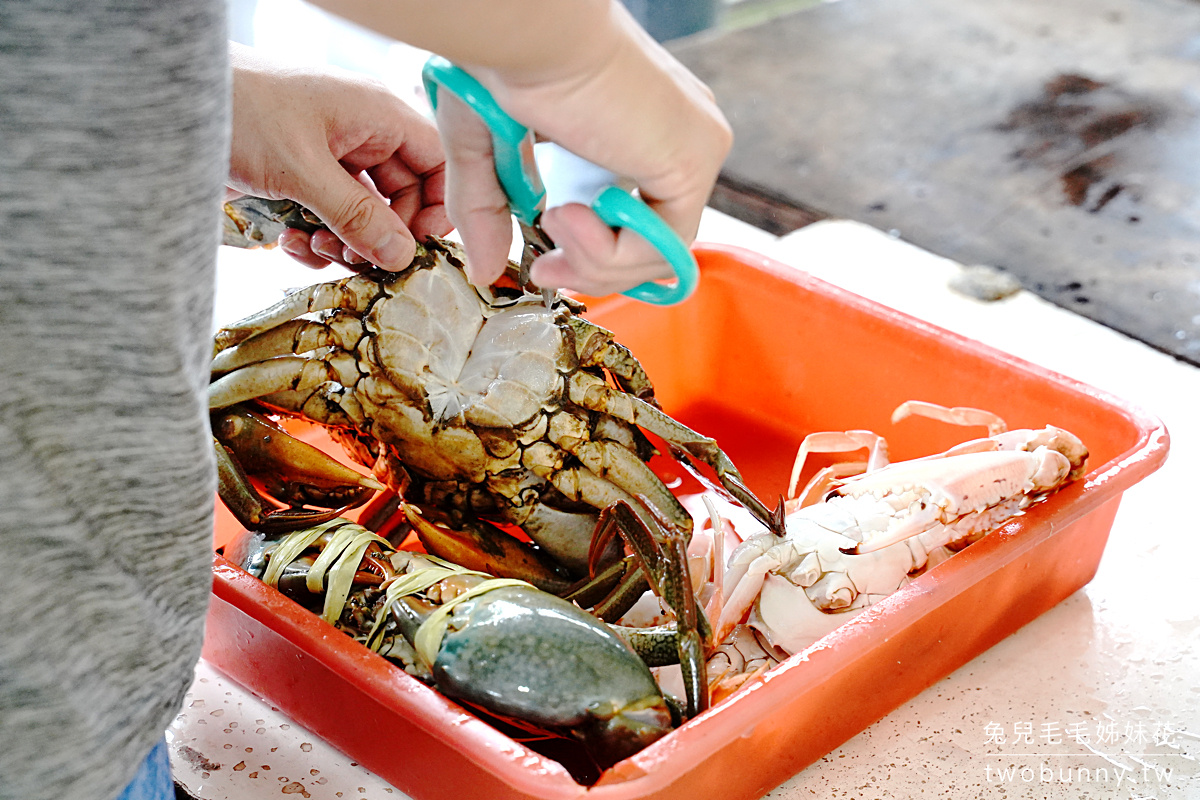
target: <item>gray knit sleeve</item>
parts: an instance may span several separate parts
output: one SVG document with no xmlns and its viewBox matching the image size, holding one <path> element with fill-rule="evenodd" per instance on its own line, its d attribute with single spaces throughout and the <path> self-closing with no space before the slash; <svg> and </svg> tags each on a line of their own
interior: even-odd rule
<svg viewBox="0 0 1200 800">
<path fill-rule="evenodd" d="M 210 581 L 213 472 L 203 395 L 208 355 L 220 191 L 227 169 L 228 73 L 222 0 L 119 2 L 0 0 L 0 375 L 4 375 L 0 396 L 0 799 L 109 800 L 117 795 L 178 710 L 199 652 Z"/>
</svg>

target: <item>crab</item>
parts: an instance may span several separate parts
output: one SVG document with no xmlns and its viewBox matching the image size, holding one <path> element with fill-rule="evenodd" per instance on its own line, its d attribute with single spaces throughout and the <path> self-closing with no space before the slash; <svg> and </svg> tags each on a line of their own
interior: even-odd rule
<svg viewBox="0 0 1200 800">
<path fill-rule="evenodd" d="M 886 439 L 869 430 L 813 432 L 801 442 L 785 505 L 786 534 L 765 531 L 741 509 L 716 498 L 701 496 L 703 508 L 692 502 L 697 518 L 713 522 L 692 543 L 697 590 L 713 623 L 715 647 L 709 661 L 708 683 L 716 698 L 729 694 L 787 656 L 801 652 L 860 612 L 896 592 L 917 577 L 1084 475 L 1089 454 L 1086 445 L 1071 432 L 1050 424 L 1041 429 L 1009 429 L 1002 418 L 985 410 L 965 407 L 949 408 L 924 401 L 907 401 L 894 410 L 893 423 L 914 415 L 963 426 L 987 426 L 989 436 L 963 442 L 942 453 L 890 464 Z M 865 461 L 845 462 L 820 470 L 803 490 L 797 491 L 806 460 L 812 453 L 850 453 L 866 449 Z"/>
<path fill-rule="evenodd" d="M 605 769 L 671 732 L 679 721 L 659 689 L 647 665 L 611 629 L 573 604 L 516 579 L 500 579 L 424 554 L 398 550 L 382 538 L 345 519 L 335 519 L 276 538 L 246 532 L 229 544 L 227 555 L 235 563 L 414 676 L 489 719 L 510 725 L 539 739 L 549 735 L 578 741 L 599 769 Z"/>
<path fill-rule="evenodd" d="M 780 522 L 744 485 L 739 472 L 715 442 L 670 417 L 655 402 L 651 382 L 637 359 L 608 332 L 579 316 L 583 305 L 563 296 L 551 302 L 518 286 L 516 265 L 510 265 L 510 284 L 476 288 L 467 279 L 458 245 L 431 237 L 406 270 L 394 274 L 375 269 L 292 293 L 278 304 L 218 332 L 209 401 L 214 410 L 250 402 L 326 426 L 350 456 L 432 520 L 470 533 L 485 551 L 510 538 L 500 526 L 518 527 L 550 561 L 548 574 L 581 581 L 621 557 L 621 545 L 611 537 L 595 537 L 602 511 L 618 506 L 629 511 L 616 516 L 618 528 L 629 522 L 649 531 L 675 568 L 647 576 L 652 581 L 687 580 L 684 550 L 664 542 L 689 540 L 693 522 L 685 508 L 647 463 L 656 452 L 646 433 L 659 437 L 673 456 L 691 467 L 693 458 L 712 471 L 721 487 L 771 530 Z M 637 598 L 635 570 L 617 571 L 625 577 L 608 597 Z M 621 616 L 624 602 L 616 602 L 605 618 Z"/>
</svg>

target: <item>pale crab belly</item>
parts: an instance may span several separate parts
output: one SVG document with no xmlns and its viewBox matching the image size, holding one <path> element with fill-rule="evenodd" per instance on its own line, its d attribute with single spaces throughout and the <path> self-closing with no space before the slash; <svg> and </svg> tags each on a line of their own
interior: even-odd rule
<svg viewBox="0 0 1200 800">
<path fill-rule="evenodd" d="M 484 323 L 467 358 L 461 365 L 449 361 L 431 359 L 425 385 L 429 406 L 436 421 L 449 422 L 457 420 L 482 428 L 513 428 L 523 426 L 542 410 L 558 404 L 562 386 L 558 365 L 564 348 L 563 335 L 550 312 L 539 307 L 531 309 L 516 308 L 499 312 Z"/>
<path fill-rule="evenodd" d="M 790 654 L 803 650 L 826 635 L 857 614 L 857 610 L 849 610 L 838 613 L 830 613 L 822 611 L 812 604 L 802 587 L 797 586 L 782 576 L 772 574 L 767 576 L 759 598 L 751 614 L 748 624 L 765 635 L 770 643 Z"/>
</svg>

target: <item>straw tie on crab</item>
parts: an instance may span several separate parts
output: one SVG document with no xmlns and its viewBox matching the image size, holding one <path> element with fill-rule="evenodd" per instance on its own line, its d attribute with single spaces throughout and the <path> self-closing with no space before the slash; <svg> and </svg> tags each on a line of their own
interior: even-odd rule
<svg viewBox="0 0 1200 800">
<path fill-rule="evenodd" d="M 333 534 L 331 540 L 314 562 L 307 574 L 306 585 L 310 592 L 325 592 L 322 619 L 334 625 L 341 615 L 350 592 L 357 567 L 370 544 L 376 542 L 391 547 L 388 541 L 346 520 L 338 519 L 290 534 L 278 546 L 263 576 L 264 584 L 276 586 L 285 568 L 307 548 L 327 533 Z"/>
</svg>

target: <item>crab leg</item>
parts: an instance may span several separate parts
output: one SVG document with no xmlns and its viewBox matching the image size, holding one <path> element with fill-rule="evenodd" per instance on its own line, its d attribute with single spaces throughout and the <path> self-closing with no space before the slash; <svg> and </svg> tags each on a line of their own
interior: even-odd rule
<svg viewBox="0 0 1200 800">
<path fill-rule="evenodd" d="M 799 447 L 789 480 L 787 497 L 799 500 L 799 506 L 809 505 L 816 500 L 814 496 L 828 488 L 833 478 L 843 478 L 864 470 L 870 472 L 885 466 L 888 462 L 888 449 L 886 440 L 874 432 L 865 430 L 852 430 L 843 432 L 818 432 L 807 435 Z M 805 462 L 811 453 L 834 453 L 851 452 L 865 448 L 868 452 L 868 459 L 859 470 L 856 461 L 853 472 L 846 472 L 851 467 L 841 468 L 835 467 L 827 468 L 815 476 L 798 497 L 796 491 Z"/>
<path fill-rule="evenodd" d="M 664 486 L 652 496 L 638 494 L 635 499 L 623 486 L 661 487 L 646 464 L 618 445 L 605 442 L 589 442 L 574 448 L 573 453 L 584 463 L 584 468 L 552 469 L 545 455 L 528 465 L 531 470 L 549 480 L 565 496 L 603 509 L 592 548 L 602 548 L 614 528 L 624 534 L 642 561 L 644 570 L 659 594 L 675 612 L 680 621 L 680 655 L 688 677 L 689 707 L 693 713 L 705 707 L 707 692 L 703 686 L 703 670 L 695 670 L 703 659 L 702 637 L 708 630 L 707 622 L 698 612 L 687 571 L 686 541 L 691 532 L 691 519 L 676 497 Z M 687 520 L 686 526 L 673 524 L 672 513 L 678 513 Z M 673 536 L 661 532 L 665 526 L 678 532 Z"/>
<path fill-rule="evenodd" d="M 570 450 L 595 476 L 609 480 L 624 490 L 632 493 L 634 486 L 641 489 L 640 496 L 671 521 L 672 525 L 680 529 L 685 540 L 691 537 L 692 519 L 676 496 L 659 481 L 650 468 L 627 449 L 611 442 L 589 442 Z"/>
<path fill-rule="evenodd" d="M 214 358 L 211 369 L 214 374 L 226 373 L 239 368 L 279 356 L 306 353 L 322 348 L 337 346 L 350 352 L 364 334 L 361 321 L 352 315 L 335 313 L 320 322 L 301 319 L 292 320 L 268 329 L 218 353 Z"/>
<path fill-rule="evenodd" d="M 993 412 L 970 407 L 947 407 L 924 401 L 911 400 L 900 404 L 894 411 L 891 418 L 893 424 L 914 415 L 962 426 L 970 426 L 979 425 L 987 427 L 989 436 L 993 436 L 1007 431 L 1007 423 Z"/>
<path fill-rule="evenodd" d="M 600 366 L 610 373 L 624 391 L 650 403 L 654 403 L 654 391 L 651 381 L 640 363 L 628 348 L 615 342 L 611 332 L 579 317 L 571 317 L 566 321 L 574 336 L 581 367 Z"/>
<path fill-rule="evenodd" d="M 379 284 L 369 279 L 355 275 L 336 282 L 317 284 L 290 293 L 281 301 L 270 307 L 223 328 L 214 338 L 214 355 L 251 337 L 311 312 L 339 308 L 360 312 L 364 311 L 379 294 Z"/>
<path fill-rule="evenodd" d="M 595 573 L 596 577 L 577 587 L 565 597 L 577 603 L 605 622 L 614 623 L 627 613 L 651 587 L 646 575 L 635 556 L 626 556 L 610 566 Z M 593 541 L 602 543 L 609 537 L 605 534 L 599 539 Z M 612 537 L 614 545 L 617 537 Z"/>
<path fill-rule="evenodd" d="M 678 531 L 670 532 L 665 521 L 657 518 L 644 498 L 639 497 L 642 503 L 619 502 L 603 510 L 597 528 L 596 544 L 601 544 L 615 531 L 620 533 L 629 543 L 655 590 L 675 613 L 679 661 L 683 674 L 686 694 L 687 714 L 689 718 L 706 709 L 708 705 L 707 676 L 705 668 L 704 642 L 711 634 L 707 621 L 698 607 L 691 587 L 684 540 Z"/>
<path fill-rule="evenodd" d="M 703 462 L 715 471 L 722 485 L 763 524 L 773 531 L 782 531 L 780 515 L 771 511 L 745 486 L 740 474 L 732 462 L 713 439 L 702 435 L 670 417 L 658 408 L 645 401 L 615 390 L 601 379 L 583 372 L 578 372 L 571 376 L 569 394 L 571 400 L 584 408 L 601 412 L 633 424 L 660 437 L 674 447 Z M 679 459 L 686 465 L 686 459 Z"/>
<path fill-rule="evenodd" d="M 209 385 L 209 408 L 217 409 L 287 391 L 311 393 L 329 381 L 351 386 L 358 375 L 352 356 L 342 353 L 326 359 L 315 359 L 300 357 L 281 357 L 245 366 L 220 378 Z"/>
</svg>

